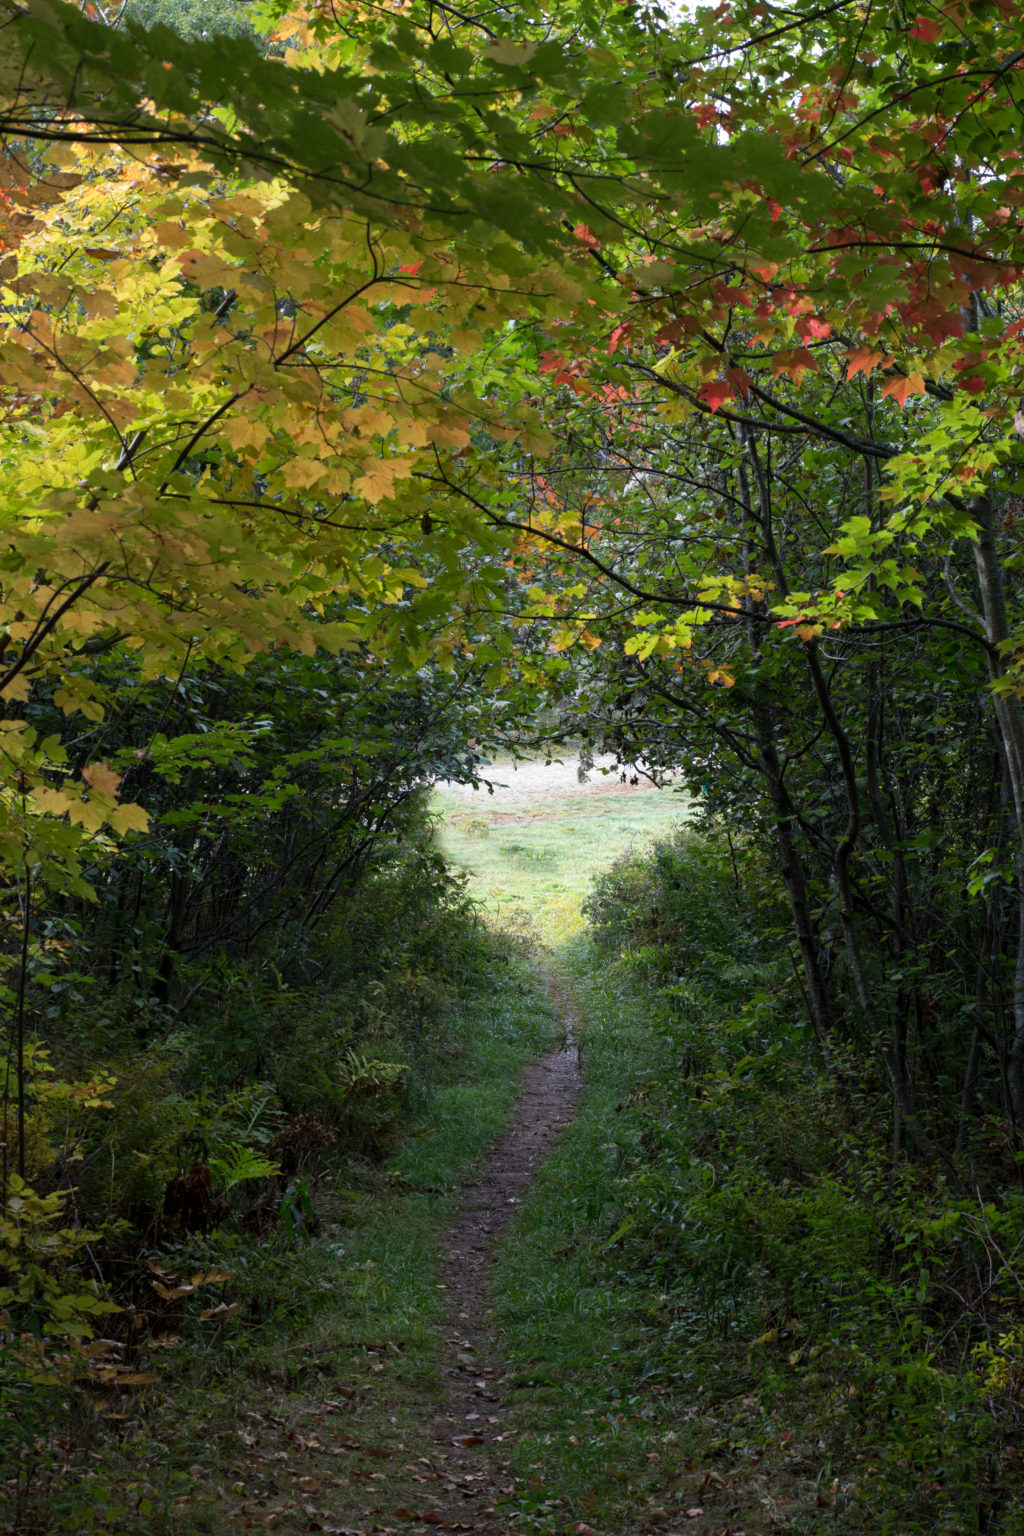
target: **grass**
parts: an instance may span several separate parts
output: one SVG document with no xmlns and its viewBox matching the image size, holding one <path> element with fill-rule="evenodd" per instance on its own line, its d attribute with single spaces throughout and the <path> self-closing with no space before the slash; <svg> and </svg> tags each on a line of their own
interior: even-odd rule
<svg viewBox="0 0 1024 1536">
<path fill-rule="evenodd" d="M 507 1501 L 517 1529 L 543 1536 L 625 1536 L 685 1528 L 698 1536 L 730 1530 L 760 1536 L 782 1529 L 808 1536 L 833 1518 L 833 1469 L 819 1447 L 817 1422 L 803 1422 L 793 1401 L 767 1389 L 747 1336 L 709 1327 L 704 1295 L 681 1273 L 665 1288 L 653 1269 L 629 1262 L 619 1179 L 643 1157 L 647 1087 L 666 1074 L 666 1038 L 651 1027 L 633 984 L 621 985 L 594 969 L 594 954 L 583 939 L 562 954 L 581 1012 L 585 1084 L 577 1115 L 537 1176 L 499 1258 L 497 1324 L 503 1334 L 517 1435 L 509 1444 L 517 1492 Z"/>
<path fill-rule="evenodd" d="M 509 760 L 498 760 L 485 772 L 502 786 L 492 794 L 441 786 L 434 791 L 431 808 L 440 819 L 439 840 L 446 855 L 470 875 L 474 890 L 494 920 L 519 922 L 533 929 L 545 944 L 556 945 L 574 937 L 585 927 L 582 906 L 593 877 L 630 849 L 660 837 L 686 815 L 685 801 L 671 789 L 657 790 L 644 784 L 621 789 L 616 775 L 606 778 L 594 770 L 589 791 L 572 783 L 571 774 L 563 775 L 561 785 L 541 793 L 532 774 L 519 769 Z"/>
<path fill-rule="evenodd" d="M 516 1509 L 521 1524 L 537 1530 L 562 1531 L 581 1521 L 600 1532 L 637 1530 L 699 1500 L 686 1470 L 674 1393 L 652 1375 L 652 1324 L 663 1324 L 659 1294 L 609 1282 L 609 1257 L 616 1245 L 618 1169 L 638 1134 L 625 1102 L 655 1065 L 659 1047 L 627 1004 L 588 980 L 591 955 L 581 942 L 566 957 L 585 1011 L 583 1050 L 585 1085 L 578 1113 L 535 1180 L 518 1223 L 500 1255 L 498 1321 L 511 1362 L 510 1385 L 520 1431 L 512 1456 L 519 1486 Z"/>
</svg>

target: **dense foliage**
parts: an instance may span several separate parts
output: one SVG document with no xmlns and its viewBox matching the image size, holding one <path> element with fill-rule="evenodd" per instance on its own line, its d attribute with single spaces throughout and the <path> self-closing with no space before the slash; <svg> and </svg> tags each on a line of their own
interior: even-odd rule
<svg viewBox="0 0 1024 1536">
<path fill-rule="evenodd" d="M 555 1370 L 564 1401 L 597 1411 L 593 1480 L 622 1454 L 617 1441 L 642 1435 L 665 1462 L 699 1466 L 707 1517 L 724 1516 L 730 1506 L 772 1508 L 790 1530 L 813 1530 L 825 1517 L 837 1530 L 902 1532 L 1016 1530 L 1020 1523 L 1021 1195 L 1019 1185 L 958 1194 L 919 1162 L 893 1160 L 883 1081 L 851 1044 L 836 1045 L 831 1074 L 823 1068 L 804 1009 L 783 892 L 755 842 L 688 825 L 644 854 L 625 858 L 596 883 L 589 910 L 603 968 L 587 960 L 584 1056 L 603 1119 L 592 1112 L 539 1198 L 537 1217 L 570 1233 L 571 1274 L 559 1280 L 532 1254 L 533 1273 L 518 1288 L 514 1333 L 535 1369 Z M 572 1353 L 568 1296 L 582 1286 L 602 1324 Z M 664 1466 L 642 1475 L 643 1455 L 628 1463 L 647 1504 L 661 1503 L 672 1483 Z M 540 1433 L 528 1453 L 550 1458 L 553 1491 L 580 1498 Z M 541 1425 L 550 1441 L 580 1430 L 580 1419 L 558 1407 Z M 996 1163 L 1007 1122 L 992 1120 L 987 1135 Z M 677 1430 L 697 1401 L 697 1422 Z M 620 1335 L 629 1364 L 613 1359 Z"/>
</svg>

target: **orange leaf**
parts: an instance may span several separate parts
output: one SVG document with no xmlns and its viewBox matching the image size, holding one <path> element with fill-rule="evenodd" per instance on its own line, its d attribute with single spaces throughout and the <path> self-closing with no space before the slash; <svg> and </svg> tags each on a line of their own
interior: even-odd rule
<svg viewBox="0 0 1024 1536">
<path fill-rule="evenodd" d="M 919 373 L 913 373 L 908 376 L 900 375 L 886 381 L 883 385 L 880 393 L 882 398 L 892 397 L 904 409 L 908 397 L 914 394 L 921 394 L 925 392 L 925 382 L 923 376 Z"/>
<path fill-rule="evenodd" d="M 810 351 L 805 348 L 783 350 L 774 355 L 772 367 L 773 380 L 784 374 L 790 376 L 798 385 L 804 371 L 820 371 L 817 363 Z"/>
<path fill-rule="evenodd" d="M 98 793 L 105 796 L 113 797 L 117 795 L 121 780 L 121 775 L 112 770 L 108 764 L 98 761 L 87 766 L 82 769 L 82 778 Z"/>
<path fill-rule="evenodd" d="M 884 352 L 865 346 L 847 351 L 845 355 L 847 366 L 847 378 L 851 379 L 861 372 L 866 376 L 879 366 L 889 366 L 893 360 Z"/>
</svg>

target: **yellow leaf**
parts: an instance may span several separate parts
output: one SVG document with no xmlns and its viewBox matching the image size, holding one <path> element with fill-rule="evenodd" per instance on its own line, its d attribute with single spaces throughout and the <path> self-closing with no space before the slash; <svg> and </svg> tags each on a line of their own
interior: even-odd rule
<svg viewBox="0 0 1024 1536">
<path fill-rule="evenodd" d="M 101 762 L 95 762 L 82 769 L 82 777 L 98 794 L 113 798 L 117 795 L 121 781 L 121 775 L 112 770 L 108 764 Z"/>
<path fill-rule="evenodd" d="M 295 457 L 286 463 L 281 473 L 281 479 L 289 488 L 308 488 L 318 483 L 323 475 L 323 467 L 314 459 Z"/>
<path fill-rule="evenodd" d="M 389 494 L 393 488 L 395 474 L 393 466 L 384 461 L 379 460 L 371 463 L 370 467 L 354 482 L 353 491 L 368 502 L 375 503 Z"/>
<path fill-rule="evenodd" d="M 48 814 L 58 816 L 68 815 L 77 798 L 70 795 L 65 791 L 41 786 L 37 786 L 33 791 L 34 809 L 40 814 Z"/>
<path fill-rule="evenodd" d="M 111 825 L 115 831 L 122 835 L 130 831 L 146 832 L 149 828 L 150 822 L 150 816 L 142 807 L 131 803 L 118 807 L 111 812 L 109 819 Z"/>
<path fill-rule="evenodd" d="M 20 673 L 0 691 L 0 698 L 20 701 L 24 701 L 29 698 L 31 687 L 30 680 L 25 673 Z"/>
<path fill-rule="evenodd" d="M 266 442 L 268 434 L 265 424 L 261 421 L 245 414 L 241 414 L 230 418 L 219 430 L 235 449 L 249 446 L 261 446 Z"/>
</svg>

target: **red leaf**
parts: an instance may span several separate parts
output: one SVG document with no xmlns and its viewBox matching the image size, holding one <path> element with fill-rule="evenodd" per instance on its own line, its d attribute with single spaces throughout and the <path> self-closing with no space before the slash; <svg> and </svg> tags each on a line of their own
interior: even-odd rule
<svg viewBox="0 0 1024 1536">
<path fill-rule="evenodd" d="M 698 392 L 700 399 L 710 407 L 712 413 L 716 412 L 726 402 L 735 399 L 735 392 L 731 384 L 724 380 L 712 380 L 702 384 Z"/>
<path fill-rule="evenodd" d="M 654 336 L 655 343 L 662 345 L 674 345 L 683 338 L 683 330 L 678 321 L 672 320 L 664 325 Z"/>
<path fill-rule="evenodd" d="M 935 42 L 941 34 L 942 28 L 939 24 L 925 17 L 918 17 L 909 30 L 909 36 L 928 42 Z"/>
<path fill-rule="evenodd" d="M 419 271 L 422 265 L 422 260 L 416 263 L 400 266 L 398 270 L 400 273 L 412 275 L 416 275 Z"/>
<path fill-rule="evenodd" d="M 735 389 L 744 401 L 749 397 L 751 381 L 748 373 L 742 368 L 732 367 L 726 369 L 725 378 Z"/>
<path fill-rule="evenodd" d="M 613 353 L 621 347 L 628 351 L 628 340 L 631 329 L 630 322 L 624 322 L 614 328 L 609 339 L 608 352 Z"/>
<path fill-rule="evenodd" d="M 596 251 L 600 249 L 600 242 L 594 235 L 588 226 L 582 223 L 574 228 L 573 233 L 588 249 Z"/>
<path fill-rule="evenodd" d="M 798 334 L 804 339 L 822 340 L 832 336 L 832 327 L 828 322 L 812 317 L 804 317 L 797 321 L 796 329 Z"/>
</svg>

